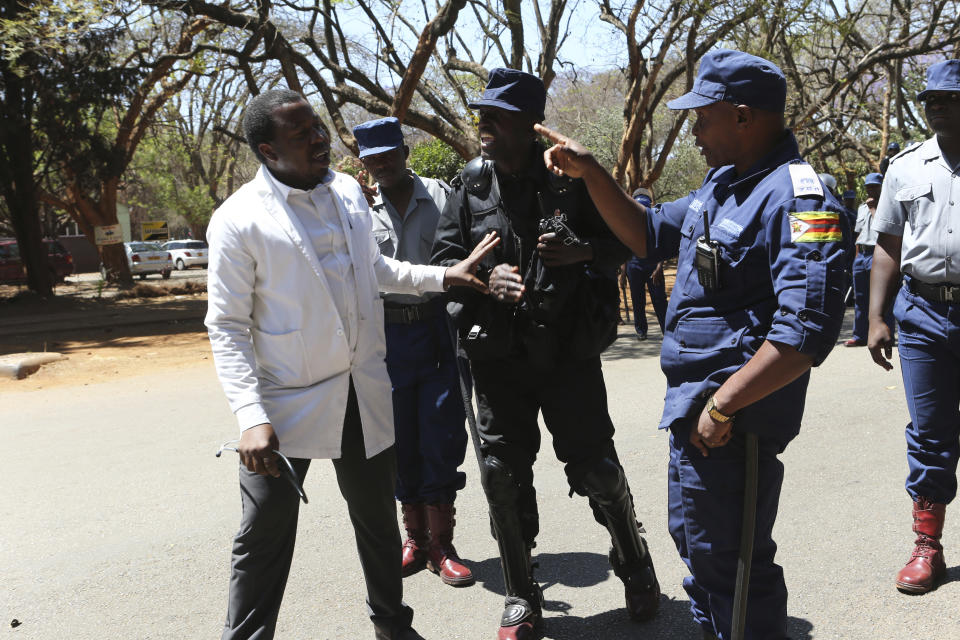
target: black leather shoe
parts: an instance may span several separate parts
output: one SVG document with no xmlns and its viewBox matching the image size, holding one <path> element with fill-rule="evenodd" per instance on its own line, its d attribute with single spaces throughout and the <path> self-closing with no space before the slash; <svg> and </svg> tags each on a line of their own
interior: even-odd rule
<svg viewBox="0 0 960 640">
<path fill-rule="evenodd" d="M 375 640 L 425 640 L 422 636 L 415 631 L 412 627 L 406 627 L 408 628 L 397 630 L 392 630 L 380 628 L 375 628 Z"/>
</svg>

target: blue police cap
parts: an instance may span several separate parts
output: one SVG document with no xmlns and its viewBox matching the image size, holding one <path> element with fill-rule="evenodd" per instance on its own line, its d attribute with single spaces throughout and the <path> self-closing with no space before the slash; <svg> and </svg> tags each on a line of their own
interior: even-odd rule
<svg viewBox="0 0 960 640">
<path fill-rule="evenodd" d="M 496 68 L 490 71 L 489 79 L 481 99 L 471 102 L 468 106 L 473 110 L 484 106 L 495 107 L 516 112 L 525 112 L 533 115 L 539 120 L 543 120 L 546 97 L 546 90 L 541 79 L 533 75 L 518 70 L 503 68 Z"/>
<path fill-rule="evenodd" d="M 845 190 L 843 193 L 842 198 L 845 200 L 850 199 L 854 199 L 856 198 L 856 194 L 855 190 Z"/>
<path fill-rule="evenodd" d="M 864 181 L 864 185 L 882 185 L 883 181 L 883 175 L 879 173 L 873 172 L 875 173 L 870 173 L 865 176 Z"/>
<path fill-rule="evenodd" d="M 890 142 L 887 148 L 888 151 L 895 151 L 899 152 L 900 150 L 900 145 L 896 142 Z"/>
<path fill-rule="evenodd" d="M 926 89 L 918 94 L 918 99 L 922 101 L 931 91 L 937 91 L 960 92 L 960 60 L 952 59 L 935 64 L 929 67 L 927 71 L 927 82 Z"/>
<path fill-rule="evenodd" d="M 739 51 L 720 49 L 706 53 L 702 58 L 692 90 L 686 94 L 667 103 L 668 108 L 677 110 L 698 108 L 722 101 L 778 112 L 784 111 L 786 98 L 786 81 L 783 72 L 774 64 L 762 58 Z"/>
<path fill-rule="evenodd" d="M 360 152 L 358 157 L 363 158 L 367 156 L 387 152 L 402 147 L 405 143 L 398 119 L 394 117 L 388 117 L 362 123 L 353 128 L 353 132 L 357 140 Z"/>
</svg>

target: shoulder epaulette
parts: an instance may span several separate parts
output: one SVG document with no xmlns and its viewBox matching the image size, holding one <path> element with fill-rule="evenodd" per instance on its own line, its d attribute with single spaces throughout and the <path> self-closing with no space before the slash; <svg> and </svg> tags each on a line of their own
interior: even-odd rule
<svg viewBox="0 0 960 640">
<path fill-rule="evenodd" d="M 802 161 L 797 161 L 789 163 L 789 171 L 792 183 L 794 197 L 809 196 L 815 196 L 824 197 L 824 193 L 823 186 L 818 175 L 811 165 Z"/>
</svg>

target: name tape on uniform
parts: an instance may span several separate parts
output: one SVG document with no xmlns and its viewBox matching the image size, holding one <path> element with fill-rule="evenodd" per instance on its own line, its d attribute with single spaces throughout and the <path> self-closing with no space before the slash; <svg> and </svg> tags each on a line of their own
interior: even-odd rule
<svg viewBox="0 0 960 640">
<path fill-rule="evenodd" d="M 819 178 L 811 165 L 803 163 L 789 164 L 789 169 L 792 181 L 795 197 L 801 196 L 814 195 L 824 197 L 823 187 Z"/>
</svg>

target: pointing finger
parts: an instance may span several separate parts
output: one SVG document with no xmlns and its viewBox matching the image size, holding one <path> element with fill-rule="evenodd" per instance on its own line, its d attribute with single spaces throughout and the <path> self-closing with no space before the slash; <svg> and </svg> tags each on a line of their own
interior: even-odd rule
<svg viewBox="0 0 960 640">
<path fill-rule="evenodd" d="M 559 133 L 539 123 L 534 124 L 535 131 L 549 140 L 554 143 L 563 145 L 567 143 L 567 139 Z"/>
</svg>

